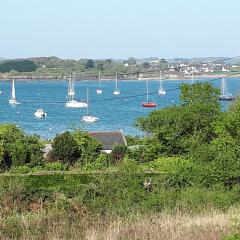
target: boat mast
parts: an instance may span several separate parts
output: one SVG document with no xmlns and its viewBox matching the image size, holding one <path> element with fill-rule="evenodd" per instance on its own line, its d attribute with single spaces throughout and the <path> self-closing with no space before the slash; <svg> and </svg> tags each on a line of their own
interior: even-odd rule
<svg viewBox="0 0 240 240">
<path fill-rule="evenodd" d="M 147 78 L 146 83 L 147 97 L 147 102 L 149 102 L 149 95 L 148 97 L 149 93 L 148 84 L 148 79 Z"/>
<path fill-rule="evenodd" d="M 224 78 L 222 78 L 221 83 L 221 95 L 224 96 L 225 94 L 225 82 Z"/>
<path fill-rule="evenodd" d="M 87 115 L 89 115 L 89 89 L 87 87 Z"/>
<path fill-rule="evenodd" d="M 194 67 L 192 65 L 192 69 L 191 73 L 192 77 L 191 75 L 192 79 L 191 77 L 191 82 L 193 85 L 193 69 Z"/>
<path fill-rule="evenodd" d="M 99 68 L 98 80 L 99 82 L 99 90 L 100 88 L 100 82 L 101 72 Z"/>
<path fill-rule="evenodd" d="M 16 99 L 15 87 L 15 83 L 14 78 L 13 76 L 12 83 L 12 99 Z"/>
<path fill-rule="evenodd" d="M 118 88 L 118 73 L 116 73 L 116 91 Z"/>
<path fill-rule="evenodd" d="M 159 90 L 162 90 L 163 89 L 162 84 L 162 72 L 160 70 L 159 77 Z"/>
</svg>

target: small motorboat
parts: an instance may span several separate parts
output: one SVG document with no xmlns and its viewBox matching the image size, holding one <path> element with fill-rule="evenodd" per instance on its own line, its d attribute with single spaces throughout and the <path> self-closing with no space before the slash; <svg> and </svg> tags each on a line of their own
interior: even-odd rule
<svg viewBox="0 0 240 240">
<path fill-rule="evenodd" d="M 99 118 L 91 115 L 86 115 L 82 117 L 82 121 L 87 122 L 91 122 L 89 123 L 94 122 L 100 121 L 99 120 Z"/>
<path fill-rule="evenodd" d="M 37 109 L 37 110 L 34 114 L 36 118 L 43 118 L 47 116 L 47 115 L 46 111 L 45 113 L 43 109 Z"/>
<path fill-rule="evenodd" d="M 96 90 L 97 94 L 100 94 L 104 91 L 102 89 L 98 89 Z"/>
</svg>

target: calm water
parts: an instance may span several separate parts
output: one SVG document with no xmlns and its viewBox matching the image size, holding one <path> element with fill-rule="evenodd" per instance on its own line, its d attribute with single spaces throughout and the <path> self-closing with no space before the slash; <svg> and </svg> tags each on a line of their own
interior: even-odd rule
<svg viewBox="0 0 240 240">
<path fill-rule="evenodd" d="M 86 114 L 86 109 L 73 109 L 65 108 L 65 104 L 67 91 L 67 81 L 45 81 L 25 82 L 21 81 L 15 82 L 16 88 L 16 94 L 21 105 L 11 106 L 8 104 L 11 88 L 11 81 L 1 82 L 0 88 L 3 93 L 0 97 L 0 114 L 1 112 L 0 122 L 4 123 L 8 122 L 17 124 L 30 134 L 37 134 L 45 138 L 51 138 L 57 133 L 76 128 L 80 128 L 84 130 L 98 131 L 117 130 L 122 129 L 125 134 L 137 135 L 142 134 L 134 126 L 134 122 L 138 117 L 146 115 L 155 109 L 147 109 L 141 107 L 141 103 L 146 101 L 146 96 L 129 97 L 135 95 L 146 94 L 146 81 L 120 81 L 121 95 L 115 97 L 112 93 L 115 85 L 115 81 L 106 81 L 102 82 L 103 95 L 96 95 L 96 89 L 99 83 L 92 81 L 86 81 L 76 82 L 76 86 L 77 98 L 82 99 L 86 99 L 87 88 L 89 88 L 90 100 L 90 112 L 100 118 L 100 121 L 95 123 L 82 123 L 80 120 L 83 115 Z M 178 103 L 179 91 L 172 91 L 161 97 L 155 94 L 149 97 L 158 104 L 157 109 L 172 105 Z M 228 80 L 228 85 L 231 92 L 237 95 L 240 90 L 240 79 L 234 78 Z M 166 90 L 176 88 L 185 81 L 174 81 L 164 81 L 163 84 Z M 34 114 L 37 108 L 43 108 L 49 115 L 44 119 L 35 119 Z M 149 81 L 149 92 L 156 92 L 159 85 L 158 81 Z M 214 85 L 219 86 L 219 82 L 215 82 Z"/>
</svg>

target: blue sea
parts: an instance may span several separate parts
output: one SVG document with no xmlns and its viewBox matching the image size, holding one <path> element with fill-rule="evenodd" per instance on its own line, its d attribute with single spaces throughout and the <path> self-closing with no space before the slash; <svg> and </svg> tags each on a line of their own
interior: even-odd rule
<svg viewBox="0 0 240 240">
<path fill-rule="evenodd" d="M 123 130 L 124 134 L 135 135 L 139 135 L 143 134 L 133 125 L 138 117 L 145 116 L 154 110 L 177 104 L 179 101 L 179 92 L 178 88 L 181 83 L 190 83 L 190 81 L 170 80 L 164 80 L 163 85 L 167 92 L 165 96 L 159 96 L 156 94 L 152 94 L 148 97 L 157 103 L 159 107 L 152 109 L 142 108 L 141 103 L 146 101 L 146 81 L 119 81 L 119 87 L 122 93 L 118 96 L 113 96 L 113 90 L 115 86 L 115 81 L 102 81 L 101 86 L 104 92 L 100 95 L 95 94 L 98 87 L 98 81 L 76 81 L 76 98 L 86 100 L 87 90 L 89 88 L 89 111 L 96 116 L 100 118 L 100 122 L 90 123 L 84 123 L 80 121 L 82 116 L 86 114 L 86 109 L 77 109 L 65 108 L 68 83 L 67 81 L 43 81 L 15 81 L 17 99 L 22 104 L 14 106 L 9 105 L 8 101 L 10 96 L 11 88 L 11 81 L 1 81 L 0 85 L 0 89 L 3 93 L 0 97 L 0 111 L 1 115 L 0 120 L 1 123 L 14 123 L 30 134 L 36 134 L 47 139 L 54 137 L 57 133 L 78 128 L 88 131 L 108 131 Z M 234 94 L 238 94 L 240 90 L 240 78 L 227 78 L 229 90 Z M 34 113 L 38 108 L 42 108 L 47 112 L 48 116 L 43 119 L 38 119 L 34 117 Z M 156 93 L 160 83 L 156 80 L 149 80 L 149 92 Z M 220 87 L 220 81 L 216 81 L 213 85 Z M 200 81 L 207 81 L 210 79 L 204 79 Z M 222 107 L 227 107 L 226 102 Z"/>
</svg>

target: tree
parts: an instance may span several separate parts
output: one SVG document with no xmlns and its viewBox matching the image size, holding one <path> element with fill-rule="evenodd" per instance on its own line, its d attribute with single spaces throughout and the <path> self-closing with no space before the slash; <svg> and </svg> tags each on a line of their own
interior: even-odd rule
<svg viewBox="0 0 240 240">
<path fill-rule="evenodd" d="M 0 72 L 10 72 L 12 70 L 19 72 L 32 72 L 36 70 L 37 68 L 37 67 L 33 61 L 29 60 L 11 60 L 9 61 L 5 61 L 0 64 Z"/>
<path fill-rule="evenodd" d="M 84 164 L 95 161 L 100 152 L 100 151 L 102 148 L 102 144 L 100 143 L 95 139 L 91 137 L 88 133 L 80 131 L 81 130 L 77 130 L 72 133 L 72 135 L 73 137 L 77 143 L 78 150 L 79 154 L 79 160 Z"/>
<path fill-rule="evenodd" d="M 96 68 L 99 70 L 103 70 L 104 68 L 104 63 L 102 62 L 98 62 Z"/>
<path fill-rule="evenodd" d="M 0 127 L 0 169 L 8 169 L 14 166 L 27 165 L 31 166 L 35 166 L 41 164 L 43 160 L 43 155 L 42 150 L 43 146 L 38 136 L 29 136 L 25 134 L 22 130 L 11 124 L 2 124 Z"/>
<path fill-rule="evenodd" d="M 85 65 L 86 69 L 88 69 L 95 67 L 94 66 L 94 61 L 92 59 L 88 59 L 86 63 L 86 67 Z"/>
<path fill-rule="evenodd" d="M 129 57 L 127 61 L 128 64 L 131 65 L 136 65 L 136 59 L 133 57 Z"/>
<path fill-rule="evenodd" d="M 79 156 L 79 153 L 77 141 L 74 138 L 69 132 L 67 132 L 57 135 L 53 141 L 52 147 L 53 149 L 53 155 L 55 159 L 63 162 L 68 164 L 72 164 L 76 162 Z"/>
<path fill-rule="evenodd" d="M 144 62 L 143 64 L 143 68 L 148 69 L 150 68 L 150 64 L 148 62 Z"/>
<path fill-rule="evenodd" d="M 149 116 L 138 119 L 137 126 L 142 130 L 148 133 L 159 141 L 162 147 L 161 150 L 167 154 L 183 154 L 188 153 L 203 143 L 208 143 L 215 137 L 214 124 L 217 120 L 221 112 L 219 101 L 218 102 L 219 91 L 211 85 L 207 83 L 188 85 L 185 84 L 181 86 L 180 105 L 167 108 L 152 112 Z"/>
</svg>

